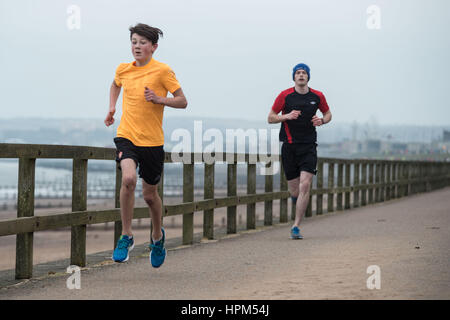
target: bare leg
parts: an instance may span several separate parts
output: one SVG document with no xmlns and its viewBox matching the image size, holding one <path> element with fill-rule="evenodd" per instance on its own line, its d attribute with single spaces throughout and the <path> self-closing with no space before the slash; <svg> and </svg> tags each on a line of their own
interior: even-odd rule
<svg viewBox="0 0 450 320">
<path fill-rule="evenodd" d="M 313 174 L 305 171 L 302 171 L 299 177 L 288 181 L 288 186 L 292 197 L 298 197 L 296 205 L 296 212 L 294 224 L 293 226 L 299 227 L 309 202 L 310 186 L 311 186 Z"/>
<path fill-rule="evenodd" d="M 151 185 L 142 180 L 143 190 L 143 195 L 144 199 L 149 207 L 152 224 L 152 238 L 156 240 L 160 239 L 162 236 L 162 229 L 161 231 L 162 223 L 162 202 L 157 189 L 157 185 Z"/>
<path fill-rule="evenodd" d="M 134 194 L 137 180 L 136 175 L 136 164 L 133 159 L 128 158 L 121 161 L 120 164 L 122 171 L 122 182 L 120 192 L 121 217 L 122 221 L 122 235 L 127 235 L 131 237 L 132 235 L 131 225 L 132 221 L 135 198 Z"/>
<path fill-rule="evenodd" d="M 291 197 L 293 197 L 298 198 L 299 194 L 300 176 L 291 180 L 288 180 L 288 187 Z"/>
</svg>

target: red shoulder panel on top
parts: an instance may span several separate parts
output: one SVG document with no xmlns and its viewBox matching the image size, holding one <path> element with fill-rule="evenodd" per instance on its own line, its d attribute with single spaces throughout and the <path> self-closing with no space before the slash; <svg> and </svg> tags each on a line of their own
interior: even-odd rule
<svg viewBox="0 0 450 320">
<path fill-rule="evenodd" d="M 272 107 L 272 110 L 278 114 L 281 110 L 282 111 L 285 105 L 285 97 L 294 91 L 294 88 L 292 87 L 281 92 L 277 97 Z"/>
<path fill-rule="evenodd" d="M 320 91 L 310 88 L 311 92 L 319 96 L 320 100 L 319 107 L 318 105 L 319 110 L 323 113 L 325 113 L 329 110 L 329 106 L 328 105 L 325 97 L 323 93 Z"/>
</svg>

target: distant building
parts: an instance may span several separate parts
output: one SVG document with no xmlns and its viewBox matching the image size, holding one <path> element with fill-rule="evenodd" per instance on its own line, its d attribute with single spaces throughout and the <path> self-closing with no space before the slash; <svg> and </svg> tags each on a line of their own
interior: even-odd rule
<svg viewBox="0 0 450 320">
<path fill-rule="evenodd" d="M 362 148 L 362 143 L 358 141 L 345 141 L 341 143 L 342 147 L 342 151 L 348 154 L 353 154 L 360 153 Z"/>
<path fill-rule="evenodd" d="M 381 148 L 381 141 L 379 140 L 367 140 L 366 142 L 365 140 L 364 152 L 371 153 L 379 153 Z"/>
<path fill-rule="evenodd" d="M 407 149 L 409 154 L 420 154 L 425 152 L 426 150 L 425 144 L 419 143 L 408 143 L 407 145 Z"/>
<path fill-rule="evenodd" d="M 443 142 L 450 142 L 450 131 L 444 130 L 443 133 Z"/>
<path fill-rule="evenodd" d="M 443 142 L 441 141 L 436 141 L 431 144 L 432 150 L 436 153 L 450 153 L 450 141 Z"/>
<path fill-rule="evenodd" d="M 405 143 L 393 142 L 386 141 L 382 141 L 380 147 L 380 152 L 384 154 L 401 154 L 405 153 L 408 147 L 409 146 Z"/>
<path fill-rule="evenodd" d="M 391 152 L 395 154 L 403 153 L 407 148 L 407 144 L 405 143 L 392 143 L 391 148 Z"/>
</svg>

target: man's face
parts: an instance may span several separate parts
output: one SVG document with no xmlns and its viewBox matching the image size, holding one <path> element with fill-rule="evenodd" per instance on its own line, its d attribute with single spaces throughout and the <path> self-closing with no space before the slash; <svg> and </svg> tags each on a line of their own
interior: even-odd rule
<svg viewBox="0 0 450 320">
<path fill-rule="evenodd" d="M 307 85 L 308 80 L 308 76 L 306 71 L 302 69 L 298 69 L 295 73 L 294 76 L 294 80 L 295 84 L 300 85 L 298 86 L 303 86 Z"/>
<path fill-rule="evenodd" d="M 152 56 L 156 49 L 157 48 L 158 44 L 154 44 L 149 40 L 146 38 L 135 33 L 132 36 L 131 40 L 132 52 L 133 55 L 136 60 L 143 60 L 143 61 L 147 60 Z"/>
</svg>

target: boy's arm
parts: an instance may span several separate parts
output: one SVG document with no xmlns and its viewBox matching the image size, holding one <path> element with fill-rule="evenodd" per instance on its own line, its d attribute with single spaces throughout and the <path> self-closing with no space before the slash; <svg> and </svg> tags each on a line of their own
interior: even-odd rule
<svg viewBox="0 0 450 320">
<path fill-rule="evenodd" d="M 155 92 L 147 87 L 145 87 L 145 89 L 144 94 L 147 101 L 152 102 L 156 104 L 160 104 L 171 107 L 176 108 L 181 108 L 183 109 L 187 107 L 187 100 L 181 88 L 177 89 L 173 94 L 173 98 L 167 97 L 161 97 L 156 95 Z"/>
<path fill-rule="evenodd" d="M 108 126 L 112 125 L 114 122 L 114 115 L 116 110 L 115 108 L 117 100 L 120 94 L 121 88 L 122 87 L 117 86 L 114 80 L 110 88 L 110 104 L 108 113 L 104 121 L 105 125 Z"/>
</svg>

